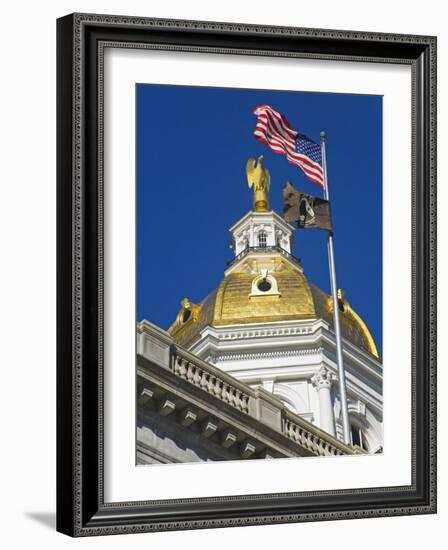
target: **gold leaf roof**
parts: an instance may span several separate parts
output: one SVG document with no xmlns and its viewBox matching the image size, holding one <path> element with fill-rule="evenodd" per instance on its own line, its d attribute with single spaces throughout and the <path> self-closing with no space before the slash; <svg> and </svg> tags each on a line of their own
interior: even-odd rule
<svg viewBox="0 0 448 550">
<path fill-rule="evenodd" d="M 175 321 L 168 330 L 179 344 L 188 348 L 199 339 L 201 331 L 207 326 L 242 325 L 252 323 L 310 319 L 324 319 L 333 327 L 332 299 L 316 286 L 310 283 L 302 271 L 294 269 L 285 269 L 271 274 L 277 279 L 280 296 L 250 296 L 252 284 L 256 276 L 252 273 L 236 272 L 228 274 L 215 291 L 210 294 L 199 304 L 189 304 L 195 308 L 196 316 L 184 315 L 185 309 L 181 308 Z M 357 346 L 378 358 L 378 352 L 373 337 L 364 322 L 350 307 L 346 299 L 342 298 L 340 315 L 342 336 Z"/>
</svg>

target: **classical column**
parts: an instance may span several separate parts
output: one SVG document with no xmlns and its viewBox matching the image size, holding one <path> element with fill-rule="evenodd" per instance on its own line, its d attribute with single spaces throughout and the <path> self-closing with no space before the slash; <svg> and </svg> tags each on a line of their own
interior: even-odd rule
<svg viewBox="0 0 448 550">
<path fill-rule="evenodd" d="M 254 229 L 253 223 L 250 224 L 249 235 L 249 247 L 253 247 L 256 246 L 255 240 Z"/>
<path fill-rule="evenodd" d="M 311 379 L 313 386 L 317 389 L 319 400 L 319 408 L 320 428 L 331 434 L 333 436 L 335 436 L 335 423 L 333 407 L 331 397 L 331 388 L 332 382 L 337 378 L 326 367 L 322 366 Z"/>
</svg>

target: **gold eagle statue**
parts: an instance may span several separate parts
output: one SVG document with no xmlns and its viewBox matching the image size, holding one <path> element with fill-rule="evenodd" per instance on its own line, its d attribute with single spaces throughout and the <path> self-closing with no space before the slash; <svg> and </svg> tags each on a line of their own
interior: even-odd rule
<svg viewBox="0 0 448 550">
<path fill-rule="evenodd" d="M 246 171 L 249 188 L 254 188 L 253 202 L 254 210 L 258 212 L 267 212 L 269 208 L 270 172 L 262 166 L 263 156 L 259 156 L 258 159 L 250 158 L 247 162 Z"/>
</svg>

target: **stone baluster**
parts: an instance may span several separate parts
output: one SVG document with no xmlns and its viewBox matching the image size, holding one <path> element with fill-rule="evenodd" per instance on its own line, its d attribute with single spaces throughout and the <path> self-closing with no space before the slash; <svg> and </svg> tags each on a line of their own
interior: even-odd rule
<svg viewBox="0 0 448 550">
<path fill-rule="evenodd" d="M 229 388 L 228 384 L 224 383 L 223 385 L 222 392 L 222 400 L 227 403 L 229 400 Z"/>
<path fill-rule="evenodd" d="M 194 376 L 193 381 L 193 383 L 197 386 L 199 386 L 202 379 L 203 371 L 200 369 L 196 367 Z"/>
<path fill-rule="evenodd" d="M 235 406 L 235 391 L 233 387 L 231 387 L 229 393 L 229 403 L 233 406 Z"/>
<path fill-rule="evenodd" d="M 194 371 L 195 369 L 193 364 L 192 363 L 188 363 L 187 371 L 186 375 L 186 379 L 191 383 L 193 381 L 194 375 Z"/>
<path fill-rule="evenodd" d="M 186 374 L 187 370 L 186 363 L 187 365 L 187 361 L 182 359 L 181 362 L 179 372 L 179 376 L 184 379 L 185 379 Z"/>
<path fill-rule="evenodd" d="M 206 389 L 208 385 L 208 374 L 204 371 L 203 370 L 200 382 L 200 387 L 205 390 L 207 390 Z"/>
</svg>

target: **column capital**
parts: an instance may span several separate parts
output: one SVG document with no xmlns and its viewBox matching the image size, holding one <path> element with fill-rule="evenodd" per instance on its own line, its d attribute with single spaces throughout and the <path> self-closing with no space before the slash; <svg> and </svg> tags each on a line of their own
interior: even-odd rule
<svg viewBox="0 0 448 550">
<path fill-rule="evenodd" d="M 332 384 L 336 379 L 336 377 L 327 367 L 323 366 L 311 377 L 311 382 L 317 390 L 324 388 L 330 389 Z"/>
</svg>

